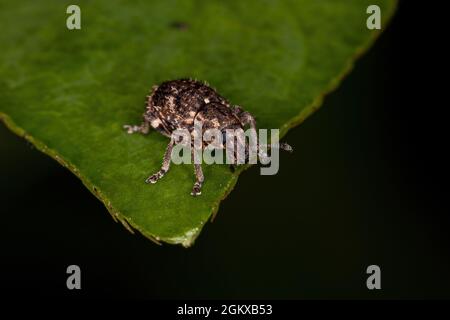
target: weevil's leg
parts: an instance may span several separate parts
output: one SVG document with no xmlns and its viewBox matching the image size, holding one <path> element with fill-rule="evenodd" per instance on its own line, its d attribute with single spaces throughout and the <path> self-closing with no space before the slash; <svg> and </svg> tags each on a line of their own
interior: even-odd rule
<svg viewBox="0 0 450 320">
<path fill-rule="evenodd" d="M 174 143 L 173 139 L 172 139 L 167 147 L 165 152 L 161 169 L 156 173 L 147 178 L 145 182 L 154 184 L 155 183 L 164 176 L 167 171 L 169 170 L 170 166 L 171 156 Z"/>
<path fill-rule="evenodd" d="M 236 170 L 236 165 L 234 164 L 230 164 L 229 167 L 230 170 L 233 174 Z"/>
<path fill-rule="evenodd" d="M 192 196 L 196 196 L 201 195 L 201 189 L 204 181 L 204 177 L 201 166 L 200 164 L 194 164 L 195 174 L 196 178 L 196 182 L 194 184 L 191 194 Z"/>
<path fill-rule="evenodd" d="M 248 112 L 244 112 L 240 115 L 240 119 L 242 123 L 244 126 L 248 124 L 249 125 L 251 129 L 255 130 L 256 133 L 256 121 L 253 116 L 249 113 Z"/>
<path fill-rule="evenodd" d="M 128 134 L 132 134 L 138 132 L 144 134 L 148 134 L 150 127 L 149 122 L 145 121 L 140 125 L 123 125 L 123 127 L 127 132 Z"/>
<path fill-rule="evenodd" d="M 259 154 L 259 143 L 257 135 L 256 122 L 254 118 L 251 114 L 247 112 L 243 112 L 240 117 L 241 121 L 242 122 L 244 126 L 248 124 L 249 125 L 252 132 L 254 144 L 249 145 L 249 149 L 251 148 L 252 155 L 256 155 Z M 250 161 L 249 160 L 249 155 L 247 154 L 246 158 L 246 162 Z M 250 153 L 250 150 L 247 152 Z"/>
</svg>

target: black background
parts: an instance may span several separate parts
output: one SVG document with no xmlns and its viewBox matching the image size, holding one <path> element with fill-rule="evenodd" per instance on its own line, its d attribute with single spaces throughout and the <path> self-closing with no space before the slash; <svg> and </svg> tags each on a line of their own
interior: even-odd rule
<svg viewBox="0 0 450 320">
<path fill-rule="evenodd" d="M 242 175 L 234 191 L 222 204 L 215 222 L 207 224 L 194 246 L 188 249 L 168 245 L 158 246 L 139 235 L 132 235 L 112 220 L 104 207 L 72 174 L 0 125 L 0 172 L 1 230 L 0 234 L 1 272 L 0 289 L 9 296 L 127 298 L 287 298 L 450 298 L 450 292 L 450 222 L 448 206 L 447 107 L 448 77 L 443 65 L 448 57 L 443 46 L 447 40 L 445 19 L 439 19 L 444 9 L 430 2 L 427 6 L 401 0 L 397 14 L 371 50 L 362 57 L 338 90 L 327 96 L 321 109 L 300 126 L 292 130 L 284 139 L 295 147 L 295 154 L 282 154 L 279 175 L 262 177 L 255 166 Z M 66 266 L 78 264 L 82 271 L 82 291 L 66 290 Z M 380 265 L 382 274 L 382 290 L 369 291 L 366 287 L 366 267 L 372 264 Z"/>
</svg>

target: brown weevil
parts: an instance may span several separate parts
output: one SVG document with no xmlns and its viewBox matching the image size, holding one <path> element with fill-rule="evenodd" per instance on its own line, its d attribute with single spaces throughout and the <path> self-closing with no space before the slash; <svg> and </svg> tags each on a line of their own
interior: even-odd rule
<svg viewBox="0 0 450 320">
<path fill-rule="evenodd" d="M 172 134 L 175 130 L 186 129 L 192 133 L 194 129 L 194 121 L 201 121 L 204 130 L 217 129 L 224 133 L 228 129 L 243 129 L 247 126 L 256 131 L 256 122 L 253 116 L 238 106 L 233 106 L 214 89 L 202 82 L 190 79 L 180 79 L 164 82 L 158 86 L 153 86 L 151 92 L 146 101 L 146 109 L 143 115 L 143 123 L 139 125 L 124 125 L 124 129 L 130 134 L 137 132 L 145 134 L 152 128 L 171 139 L 166 149 L 160 170 L 146 179 L 146 183 L 155 183 L 164 176 L 169 169 L 173 146 L 178 143 L 172 138 Z M 200 195 L 204 177 L 201 165 L 194 163 L 194 167 L 196 179 L 191 194 L 195 196 Z M 289 151 L 293 150 L 288 144 L 279 144 L 279 148 Z"/>
</svg>

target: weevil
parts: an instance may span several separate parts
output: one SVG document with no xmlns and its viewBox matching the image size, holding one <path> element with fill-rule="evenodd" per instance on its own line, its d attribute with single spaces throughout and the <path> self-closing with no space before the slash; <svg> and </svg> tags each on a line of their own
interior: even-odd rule
<svg viewBox="0 0 450 320">
<path fill-rule="evenodd" d="M 239 106 L 232 105 L 215 90 L 205 83 L 190 79 L 179 79 L 163 82 L 158 86 L 154 86 L 146 99 L 146 107 L 143 117 L 143 122 L 139 125 L 123 125 L 124 129 L 130 134 L 135 133 L 148 134 L 151 128 L 165 136 L 169 137 L 170 141 L 164 154 L 162 165 L 158 172 L 148 177 L 144 182 L 154 184 L 168 172 L 170 165 L 173 146 L 177 143 L 172 137 L 174 130 L 186 129 L 190 132 L 194 132 L 194 121 L 201 121 L 203 130 L 217 129 L 224 133 L 228 129 L 243 129 L 247 126 L 256 131 L 256 122 L 254 117 Z M 194 164 L 194 169 L 196 180 L 190 195 L 197 196 L 201 194 L 201 190 L 204 180 L 201 164 Z M 282 149 L 292 151 L 291 147 L 285 143 L 278 146 Z M 248 155 L 248 149 L 245 154 Z"/>
</svg>

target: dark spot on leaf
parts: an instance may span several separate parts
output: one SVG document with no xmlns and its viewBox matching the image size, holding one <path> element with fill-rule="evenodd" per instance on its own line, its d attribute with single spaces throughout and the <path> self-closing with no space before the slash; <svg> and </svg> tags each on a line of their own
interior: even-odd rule
<svg viewBox="0 0 450 320">
<path fill-rule="evenodd" d="M 185 22 L 179 21 L 175 21 L 170 24 L 170 26 L 171 28 L 176 29 L 181 31 L 185 31 L 189 29 L 189 25 Z"/>
</svg>

